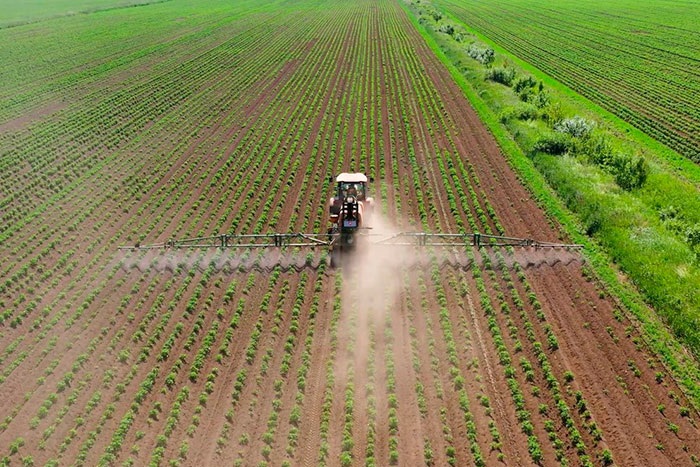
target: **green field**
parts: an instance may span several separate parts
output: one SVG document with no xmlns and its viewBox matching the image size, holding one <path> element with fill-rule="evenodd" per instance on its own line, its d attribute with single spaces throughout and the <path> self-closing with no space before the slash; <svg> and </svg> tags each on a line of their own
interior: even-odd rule
<svg viewBox="0 0 700 467">
<path fill-rule="evenodd" d="M 700 20 L 700 2 L 656 0 L 652 2 L 617 0 L 611 2 L 566 0 L 553 3 L 546 0 L 497 0 L 493 1 L 461 0 L 438 0 L 436 4 L 500 46 L 531 64 L 692 160 L 700 163 Z"/>
<path fill-rule="evenodd" d="M 60 17 L 11 28 L 0 29 L 0 40 L 4 45 L 0 50 L 0 98 L 3 104 L 0 110 L 0 122 L 17 118 L 28 119 L 35 115 L 58 110 L 67 105 L 78 105 L 89 87 L 88 99 L 98 99 L 109 91 L 106 80 L 115 80 L 121 88 L 129 87 L 144 75 L 161 73 L 178 66 L 192 53 L 203 53 L 211 40 L 222 39 L 222 27 L 260 9 L 256 2 L 244 1 L 238 3 L 233 13 L 226 5 L 215 3 L 204 8 L 167 2 L 138 7 L 94 12 L 90 14 Z M 264 12 L 254 16 L 255 21 L 262 21 L 267 17 Z M 144 71 L 134 73 L 133 69 Z"/>
<path fill-rule="evenodd" d="M 53 0 L 49 1 L 41 0 L 24 0 L 20 1 L 2 0 L 0 4 L 0 29 L 65 16 L 70 16 L 93 13 L 99 11 L 132 7 L 164 2 L 170 0 Z"/>
</svg>

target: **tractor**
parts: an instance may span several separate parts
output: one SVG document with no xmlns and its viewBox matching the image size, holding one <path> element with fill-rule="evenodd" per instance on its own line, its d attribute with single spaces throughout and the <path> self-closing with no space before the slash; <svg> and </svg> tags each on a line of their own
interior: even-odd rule
<svg viewBox="0 0 700 467">
<path fill-rule="evenodd" d="M 330 226 L 328 230 L 328 239 L 330 246 L 330 259 L 332 268 L 338 266 L 342 263 L 342 257 L 356 249 L 359 238 L 358 233 L 363 229 L 369 229 L 369 223 L 374 205 L 374 199 L 368 195 L 368 177 L 361 173 L 344 173 L 338 175 L 335 179 L 336 184 L 335 195 L 329 199 L 329 218 Z"/>
</svg>

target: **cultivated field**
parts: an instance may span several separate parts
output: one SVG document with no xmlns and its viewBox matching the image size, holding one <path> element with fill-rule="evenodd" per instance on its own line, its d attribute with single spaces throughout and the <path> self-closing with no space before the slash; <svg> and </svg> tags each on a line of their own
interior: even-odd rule
<svg viewBox="0 0 700 467">
<path fill-rule="evenodd" d="M 554 5 L 545 0 L 503 0 L 484 2 L 469 0 L 438 0 L 437 4 L 505 49 L 526 61 L 697 163 L 700 159 L 700 116 L 698 101 L 700 90 L 700 29 L 697 19 L 700 14 L 700 4 L 693 2 L 678 3 L 659 1 L 641 3 L 627 0 L 604 2 L 567 0 Z"/>
<path fill-rule="evenodd" d="M 10 465 L 479 465 L 694 465 L 700 455 L 699 415 L 655 355 L 650 354 L 635 324 L 593 277 L 579 254 L 466 250 L 457 254 L 372 251 L 345 271 L 329 269 L 320 253 L 118 252 L 116 246 L 225 232 L 324 231 L 330 174 L 357 169 L 372 175 L 385 229 L 491 232 L 558 242 L 560 233 L 523 187 L 450 76 L 423 41 L 397 0 L 258 2 L 204 1 L 194 7 L 174 1 L 1 28 L 0 109 L 0 252 L 2 256 L 0 292 L 0 459 Z"/>
<path fill-rule="evenodd" d="M 11 27 L 64 16 L 71 16 L 132 6 L 139 6 L 151 3 L 157 3 L 169 0 L 53 0 L 49 2 L 38 0 L 31 0 L 20 2 L 9 0 L 0 0 L 0 9 L 2 13 L 0 17 L 0 28 Z"/>
</svg>

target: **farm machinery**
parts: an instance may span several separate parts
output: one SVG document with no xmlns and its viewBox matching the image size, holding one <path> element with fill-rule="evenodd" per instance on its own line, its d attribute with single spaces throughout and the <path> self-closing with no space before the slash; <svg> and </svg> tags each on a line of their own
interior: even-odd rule
<svg viewBox="0 0 700 467">
<path fill-rule="evenodd" d="M 445 233 L 401 232 L 388 234 L 374 233 L 370 224 L 375 204 L 374 200 L 369 194 L 369 183 L 374 181 L 362 173 L 342 173 L 330 180 L 335 182 L 334 195 L 328 200 L 329 227 L 325 233 L 305 233 L 225 234 L 176 240 L 172 239 L 159 243 L 118 247 L 123 250 L 235 248 L 241 249 L 264 248 L 326 248 L 329 252 L 331 267 L 341 266 L 356 249 L 372 245 L 383 246 L 450 247 L 520 247 L 543 248 L 581 248 L 581 245 L 546 242 L 531 239 L 473 233 Z"/>
</svg>

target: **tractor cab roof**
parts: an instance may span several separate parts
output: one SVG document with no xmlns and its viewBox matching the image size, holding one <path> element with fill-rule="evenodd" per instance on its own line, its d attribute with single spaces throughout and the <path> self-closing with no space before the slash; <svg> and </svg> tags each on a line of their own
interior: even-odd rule
<svg viewBox="0 0 700 467">
<path fill-rule="evenodd" d="M 343 183 L 367 183 L 368 179 L 366 175 L 359 173 L 343 173 L 339 174 L 336 178 L 336 182 Z"/>
</svg>

